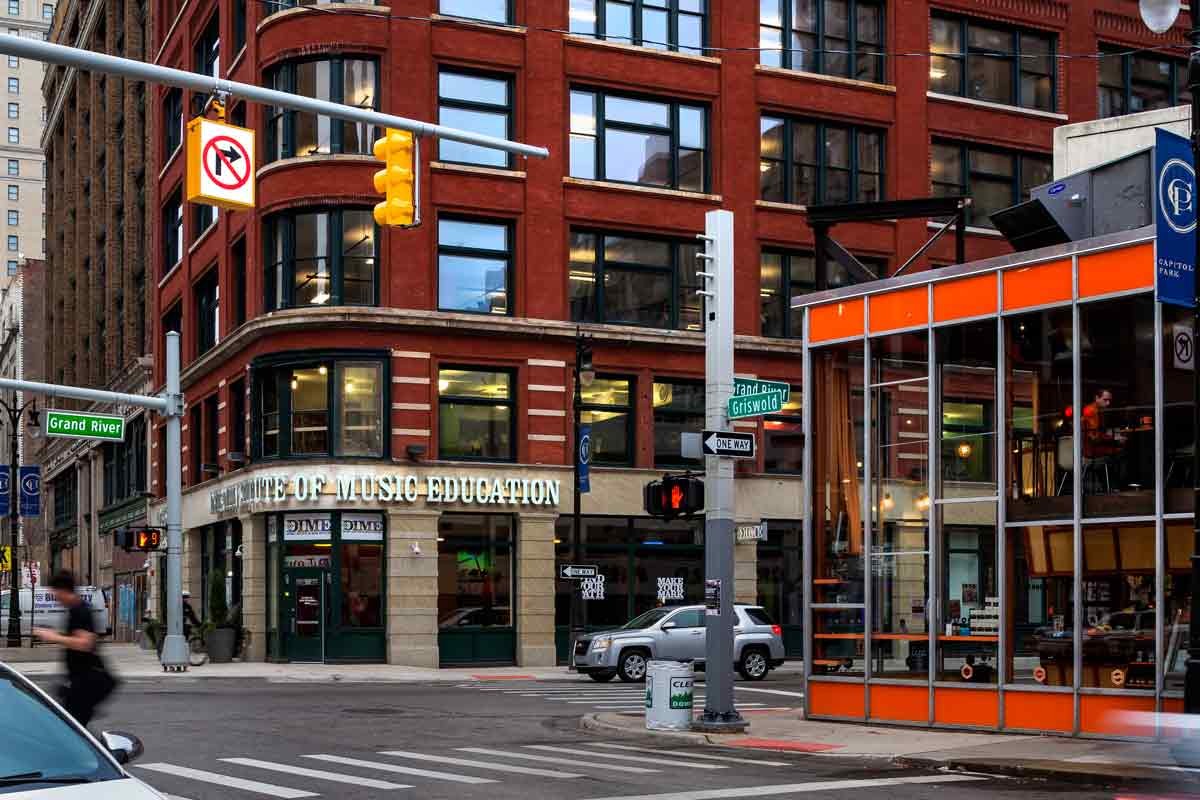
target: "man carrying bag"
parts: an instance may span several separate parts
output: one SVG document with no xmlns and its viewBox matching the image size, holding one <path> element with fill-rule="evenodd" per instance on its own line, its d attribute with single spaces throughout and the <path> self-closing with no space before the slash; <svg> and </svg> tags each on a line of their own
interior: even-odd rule
<svg viewBox="0 0 1200 800">
<path fill-rule="evenodd" d="M 108 670 L 98 653 L 98 641 L 95 631 L 91 608 L 76 591 L 74 576 L 69 571 L 60 571 L 52 577 L 48 585 L 56 599 L 67 611 L 66 634 L 44 628 L 33 628 L 33 635 L 42 641 L 63 646 L 65 651 L 66 683 L 60 688 L 59 699 L 66 710 L 82 725 L 87 726 L 94 715 L 96 708 L 110 696 L 117 686 L 117 681 Z"/>
</svg>

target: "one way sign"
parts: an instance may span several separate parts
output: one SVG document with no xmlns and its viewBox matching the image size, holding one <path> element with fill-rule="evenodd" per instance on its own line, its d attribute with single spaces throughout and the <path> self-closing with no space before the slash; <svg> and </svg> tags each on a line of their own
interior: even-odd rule
<svg viewBox="0 0 1200 800">
<path fill-rule="evenodd" d="M 255 160 L 255 135 L 253 130 L 199 117 L 188 122 L 187 199 L 191 202 L 213 205 L 236 210 L 253 208 L 255 204 L 254 178 Z"/>
<path fill-rule="evenodd" d="M 754 434 L 723 431 L 715 431 L 705 430 L 702 434 L 702 449 L 704 454 L 708 455 L 747 459 L 756 457 L 756 439 Z"/>
</svg>

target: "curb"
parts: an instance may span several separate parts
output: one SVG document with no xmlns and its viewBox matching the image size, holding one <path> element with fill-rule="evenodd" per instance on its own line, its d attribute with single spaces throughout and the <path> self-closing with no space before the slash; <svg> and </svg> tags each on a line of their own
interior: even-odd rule
<svg viewBox="0 0 1200 800">
<path fill-rule="evenodd" d="M 1033 760 L 1019 763 L 985 759 L 942 759 L 913 756 L 895 756 L 891 760 L 895 765 L 916 768 L 990 774 L 1047 781 L 1065 781 L 1092 786 L 1112 786 L 1139 783 L 1181 782 L 1198 783 L 1200 776 L 1165 767 L 1045 760 Z"/>
<path fill-rule="evenodd" d="M 588 731 L 610 733 L 618 733 L 626 736 L 663 737 L 699 744 L 719 744 L 728 743 L 722 739 L 728 735 L 716 734 L 708 734 L 678 731 L 666 731 L 643 729 L 633 729 L 600 719 L 598 714 L 588 714 L 581 717 L 580 722 L 580 728 Z M 739 737 L 745 734 L 734 734 Z"/>
</svg>

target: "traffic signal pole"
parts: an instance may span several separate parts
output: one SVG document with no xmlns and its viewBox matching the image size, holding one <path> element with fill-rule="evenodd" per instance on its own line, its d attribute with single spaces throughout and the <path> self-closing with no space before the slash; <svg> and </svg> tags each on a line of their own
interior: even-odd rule
<svg viewBox="0 0 1200 800">
<path fill-rule="evenodd" d="M 705 596 L 706 600 L 705 707 L 702 717 L 693 723 L 693 729 L 710 732 L 742 732 L 748 724 L 735 709 L 733 693 L 734 628 L 735 624 L 734 547 L 735 528 L 733 460 L 727 457 L 705 456 Z M 706 287 L 703 294 L 706 363 L 705 426 L 708 430 L 727 430 L 730 425 L 727 414 L 728 401 L 733 392 L 734 372 L 734 303 L 733 212 L 719 210 L 706 213 L 705 253 L 699 256 L 706 265 L 701 273 Z"/>
<path fill-rule="evenodd" d="M 312 113 L 338 119 L 411 132 L 417 136 L 429 136 L 472 144 L 526 156 L 544 158 L 550 154 L 547 149 L 464 130 L 397 116 L 355 106 L 344 105 L 186 71 L 9 34 L 0 34 L 0 53 L 96 72 L 122 76 L 218 96 L 230 95 L 267 105 Z"/>
</svg>

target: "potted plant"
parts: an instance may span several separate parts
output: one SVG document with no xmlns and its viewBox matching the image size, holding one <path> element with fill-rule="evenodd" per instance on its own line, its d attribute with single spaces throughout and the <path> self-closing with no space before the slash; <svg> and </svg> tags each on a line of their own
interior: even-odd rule
<svg viewBox="0 0 1200 800">
<path fill-rule="evenodd" d="M 206 632 L 205 643 L 211 663 L 227 663 L 232 661 L 236 637 L 236 631 L 230 619 L 225 590 L 225 577 L 222 570 L 212 569 L 209 586 L 208 621 L 212 629 Z"/>
<path fill-rule="evenodd" d="M 157 650 L 159 647 L 165 632 L 165 626 L 157 620 L 148 616 L 143 618 L 143 622 L 140 643 L 143 650 Z"/>
</svg>

